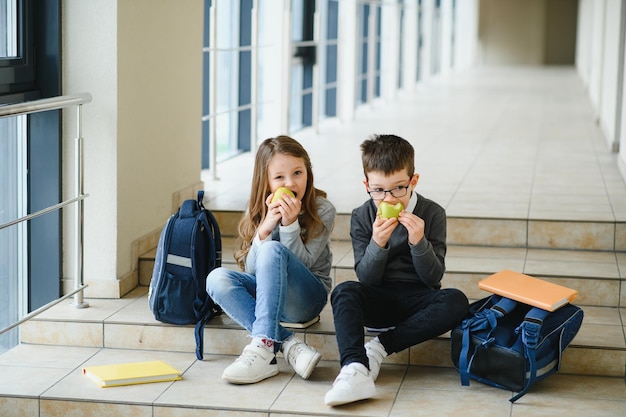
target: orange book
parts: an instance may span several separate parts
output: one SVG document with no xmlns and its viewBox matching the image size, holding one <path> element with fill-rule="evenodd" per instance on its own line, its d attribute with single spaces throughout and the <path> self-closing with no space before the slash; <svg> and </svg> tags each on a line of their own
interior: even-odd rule
<svg viewBox="0 0 626 417">
<path fill-rule="evenodd" d="M 520 273 L 509 270 L 503 270 L 499 272 L 489 276 L 478 283 L 480 289 L 540 308 L 551 312 L 572 301 L 577 297 L 578 291 Z"/>
</svg>

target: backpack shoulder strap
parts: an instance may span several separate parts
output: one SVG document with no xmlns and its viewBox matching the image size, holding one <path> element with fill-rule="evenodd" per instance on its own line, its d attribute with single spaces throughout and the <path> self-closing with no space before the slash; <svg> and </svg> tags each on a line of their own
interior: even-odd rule
<svg viewBox="0 0 626 417">
<path fill-rule="evenodd" d="M 199 190 L 197 196 L 197 206 L 204 215 L 198 216 L 207 233 L 212 236 L 209 240 L 211 244 L 210 250 L 214 256 L 214 264 L 210 266 L 210 270 L 221 266 L 222 256 L 222 249 L 221 234 L 218 223 L 213 213 L 204 206 L 203 202 L 204 194 L 204 190 Z M 200 318 L 196 324 L 194 333 L 196 342 L 196 356 L 199 360 L 203 360 L 204 331 L 205 325 L 213 316 L 221 314 L 222 310 L 219 306 L 215 305 L 210 310 L 208 314 Z"/>
<path fill-rule="evenodd" d="M 523 389 L 516 395 L 510 399 L 510 402 L 514 402 L 526 394 L 530 387 L 536 379 L 537 373 L 535 350 L 540 340 L 540 334 L 541 328 L 545 319 L 551 312 L 533 306 L 527 313 L 523 321 L 515 331 L 519 335 L 521 332 L 522 341 L 524 348 L 524 355 L 527 359 L 529 363 L 529 376 Z"/>
<path fill-rule="evenodd" d="M 471 332 L 487 329 L 493 330 L 497 324 L 497 320 L 509 313 L 517 306 L 517 302 L 511 299 L 504 297 L 492 296 L 493 305 L 478 312 L 463 321 L 461 325 L 462 331 L 462 339 L 461 350 L 459 358 L 459 369 L 462 386 L 469 386 L 469 372 L 471 365 L 471 359 L 467 357 L 469 353 Z M 470 356 L 473 358 L 475 352 Z"/>
</svg>

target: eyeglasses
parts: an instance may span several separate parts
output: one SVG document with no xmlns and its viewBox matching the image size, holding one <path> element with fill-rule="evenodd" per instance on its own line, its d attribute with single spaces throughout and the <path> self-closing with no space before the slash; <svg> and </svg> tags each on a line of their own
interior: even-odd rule
<svg viewBox="0 0 626 417">
<path fill-rule="evenodd" d="M 368 193 L 373 200 L 383 200 L 388 192 L 392 197 L 397 198 L 403 197 L 407 195 L 408 189 L 410 185 L 410 179 L 409 182 L 406 186 L 397 186 L 393 188 L 388 190 L 378 189 L 370 190 L 368 187 Z"/>
</svg>

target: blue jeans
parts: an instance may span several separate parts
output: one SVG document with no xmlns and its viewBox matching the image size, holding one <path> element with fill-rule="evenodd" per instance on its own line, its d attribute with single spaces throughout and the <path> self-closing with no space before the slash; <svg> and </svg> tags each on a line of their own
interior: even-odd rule
<svg viewBox="0 0 626 417">
<path fill-rule="evenodd" d="M 294 334 L 280 325 L 280 321 L 293 322 L 305 322 L 320 314 L 328 299 L 324 285 L 295 255 L 279 242 L 271 241 L 262 244 L 257 252 L 255 263 L 255 275 L 222 267 L 211 271 L 207 278 L 207 292 L 216 303 L 234 320 L 250 332 L 253 337 L 264 337 L 280 343 Z"/>
<path fill-rule="evenodd" d="M 370 367 L 364 346 L 364 326 L 382 328 L 395 326 L 395 329 L 379 334 L 378 338 L 388 354 L 399 352 L 409 347 L 441 335 L 462 321 L 468 310 L 468 300 L 462 292 L 456 289 L 427 289 L 413 283 L 399 282 L 386 282 L 376 287 L 368 286 L 356 281 L 347 281 L 336 286 L 331 295 L 331 301 L 341 366 L 347 365 L 352 362 L 358 362 Z"/>
</svg>

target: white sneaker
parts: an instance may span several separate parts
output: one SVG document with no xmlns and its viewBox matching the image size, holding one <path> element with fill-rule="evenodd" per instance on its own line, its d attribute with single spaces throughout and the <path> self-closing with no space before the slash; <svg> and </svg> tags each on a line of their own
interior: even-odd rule
<svg viewBox="0 0 626 417">
<path fill-rule="evenodd" d="M 376 337 L 365 344 L 366 353 L 369 360 L 369 365 L 370 375 L 373 381 L 376 381 L 380 370 L 381 365 L 384 359 L 388 355 L 384 347 Z"/>
<path fill-rule="evenodd" d="M 277 375 L 279 371 L 275 354 L 266 347 L 254 341 L 245 347 L 241 355 L 230 365 L 224 371 L 222 377 L 225 381 L 235 384 L 248 384 L 255 383 L 267 378 Z"/>
<path fill-rule="evenodd" d="M 302 341 L 294 336 L 283 343 L 282 350 L 286 361 L 294 370 L 294 371 L 304 379 L 308 379 L 321 358 L 321 354 L 311 347 L 307 345 Z"/>
<path fill-rule="evenodd" d="M 325 404 L 331 406 L 335 406 L 349 403 L 370 398 L 376 396 L 376 388 L 373 380 L 369 374 L 368 370 L 363 364 L 356 362 L 352 362 L 342 368 L 339 374 L 335 380 L 332 389 L 327 392 L 325 396 Z"/>
</svg>

